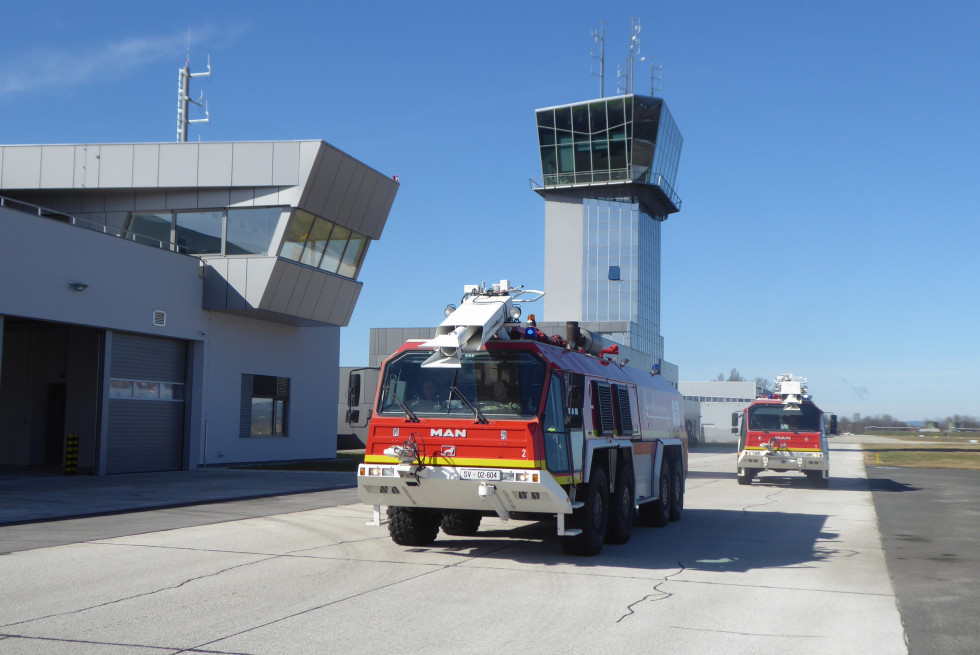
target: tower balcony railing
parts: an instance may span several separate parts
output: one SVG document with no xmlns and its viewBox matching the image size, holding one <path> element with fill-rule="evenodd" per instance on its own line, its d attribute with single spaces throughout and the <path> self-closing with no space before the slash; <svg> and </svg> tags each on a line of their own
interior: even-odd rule
<svg viewBox="0 0 980 655">
<path fill-rule="evenodd" d="M 171 241 L 161 239 L 132 230 L 117 227 L 89 219 L 81 218 L 62 212 L 4 196 L 0 196 L 0 206 L 10 209 L 30 214 L 82 228 L 165 250 L 185 254 L 187 249 Z"/>
<path fill-rule="evenodd" d="M 532 190 L 561 187 L 592 186 L 603 184 L 613 185 L 633 182 L 658 187 L 674 206 L 680 210 L 682 202 L 678 195 L 662 175 L 658 174 L 652 179 L 646 179 L 647 173 L 632 175 L 629 168 L 598 171 L 571 172 L 548 174 L 544 175 L 541 181 L 531 178 L 530 182 Z"/>
</svg>

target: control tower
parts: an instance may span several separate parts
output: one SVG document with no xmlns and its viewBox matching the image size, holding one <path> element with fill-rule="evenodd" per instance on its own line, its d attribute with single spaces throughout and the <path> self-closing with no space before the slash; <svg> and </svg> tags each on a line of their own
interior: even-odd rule
<svg viewBox="0 0 980 655">
<path fill-rule="evenodd" d="M 549 324 L 576 320 L 586 328 L 648 357 L 651 365 L 662 366 L 664 355 L 663 338 L 660 333 L 660 279 L 661 223 L 680 210 L 681 202 L 674 189 L 683 138 L 663 98 L 630 94 L 535 110 L 543 179 L 534 182 L 534 190 L 545 199 L 544 315 Z"/>
</svg>

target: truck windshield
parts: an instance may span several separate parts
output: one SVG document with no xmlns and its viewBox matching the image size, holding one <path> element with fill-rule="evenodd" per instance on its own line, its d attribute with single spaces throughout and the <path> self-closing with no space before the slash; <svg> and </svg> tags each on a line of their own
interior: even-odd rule
<svg viewBox="0 0 980 655">
<path fill-rule="evenodd" d="M 763 404 L 750 407 L 748 411 L 749 417 L 749 429 L 755 431 L 763 431 L 820 432 L 820 410 L 812 404 L 802 404 L 799 410 L 789 410 L 780 404 Z"/>
<path fill-rule="evenodd" d="M 404 414 L 400 401 L 419 417 L 455 415 L 477 417 L 475 413 L 489 417 L 533 417 L 538 412 L 546 371 L 545 363 L 529 352 L 493 352 L 463 353 L 460 368 L 422 368 L 421 364 L 430 356 L 430 351 L 413 351 L 404 353 L 387 364 L 384 370 L 377 413 L 384 415 Z"/>
</svg>

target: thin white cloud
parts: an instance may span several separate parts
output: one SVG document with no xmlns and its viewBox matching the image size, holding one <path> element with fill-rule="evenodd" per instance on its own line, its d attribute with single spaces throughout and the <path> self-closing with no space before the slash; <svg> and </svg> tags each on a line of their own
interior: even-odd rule
<svg viewBox="0 0 980 655">
<path fill-rule="evenodd" d="M 0 96 L 52 88 L 62 88 L 90 83 L 96 79 L 118 78 L 149 64 L 168 60 L 176 61 L 186 53 L 189 35 L 185 33 L 161 36 L 133 37 L 78 51 L 69 51 L 61 49 L 40 49 L 0 63 Z M 191 33 L 191 45 L 201 44 L 211 37 L 211 28 Z"/>
</svg>

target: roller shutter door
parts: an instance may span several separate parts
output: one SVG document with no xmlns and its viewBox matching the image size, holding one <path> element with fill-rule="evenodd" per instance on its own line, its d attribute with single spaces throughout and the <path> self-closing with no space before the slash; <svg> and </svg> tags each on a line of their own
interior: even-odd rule
<svg viewBox="0 0 980 655">
<path fill-rule="evenodd" d="M 183 459 L 184 432 L 186 345 L 183 341 L 115 332 L 113 336 L 110 367 L 111 389 L 108 414 L 106 472 L 110 474 L 140 472 L 181 470 Z"/>
</svg>

